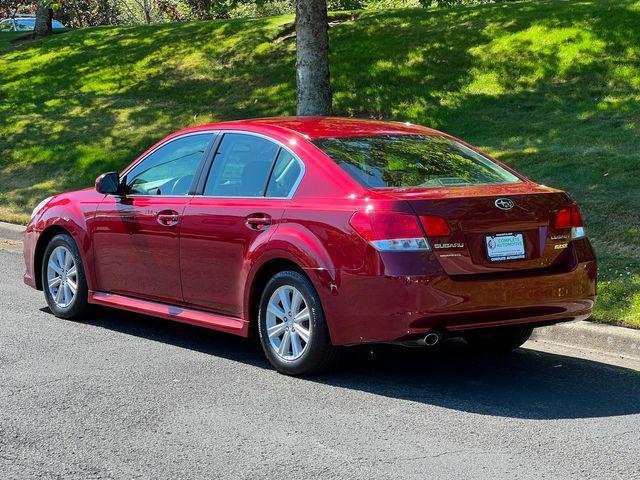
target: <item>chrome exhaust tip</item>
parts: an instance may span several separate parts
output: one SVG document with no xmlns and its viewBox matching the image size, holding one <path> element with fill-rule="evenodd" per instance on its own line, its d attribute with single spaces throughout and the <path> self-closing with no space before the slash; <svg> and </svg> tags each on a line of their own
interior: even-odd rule
<svg viewBox="0 0 640 480">
<path fill-rule="evenodd" d="M 426 335 L 422 341 L 422 342 L 425 346 L 432 347 L 439 343 L 442 338 L 442 335 L 436 332 L 431 332 Z"/>
</svg>

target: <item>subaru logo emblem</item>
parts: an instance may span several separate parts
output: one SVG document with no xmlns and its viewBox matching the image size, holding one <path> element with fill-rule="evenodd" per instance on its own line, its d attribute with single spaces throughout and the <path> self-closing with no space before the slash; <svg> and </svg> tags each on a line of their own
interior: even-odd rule
<svg viewBox="0 0 640 480">
<path fill-rule="evenodd" d="M 512 209 L 515 205 L 513 201 L 511 199 L 505 198 L 500 198 L 495 201 L 495 206 L 500 209 L 504 210 L 508 210 Z"/>
</svg>

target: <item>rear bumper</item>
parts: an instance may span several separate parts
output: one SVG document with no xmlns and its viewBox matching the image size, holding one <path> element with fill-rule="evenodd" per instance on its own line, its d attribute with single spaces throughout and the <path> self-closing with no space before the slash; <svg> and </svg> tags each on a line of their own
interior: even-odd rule
<svg viewBox="0 0 640 480">
<path fill-rule="evenodd" d="M 338 277 L 340 286 L 323 303 L 333 342 L 338 345 L 405 340 L 421 337 L 432 328 L 441 328 L 453 334 L 460 334 L 464 331 L 519 324 L 540 325 L 589 318 L 596 296 L 597 265 L 588 242 L 583 248 L 574 248 L 575 262 L 568 271 L 549 270 L 550 273 L 538 272 L 526 275 L 465 280 L 450 277 L 443 273 L 419 276 L 361 275 L 342 271 Z"/>
</svg>

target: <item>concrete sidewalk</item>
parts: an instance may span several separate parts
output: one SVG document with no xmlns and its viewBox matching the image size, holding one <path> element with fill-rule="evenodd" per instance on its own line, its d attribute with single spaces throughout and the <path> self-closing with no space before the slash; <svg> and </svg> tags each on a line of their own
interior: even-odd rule
<svg viewBox="0 0 640 480">
<path fill-rule="evenodd" d="M 581 321 L 550 326 L 536 329 L 531 341 L 542 342 L 598 352 L 619 357 L 640 360 L 640 330 Z M 8 240 L 12 242 L 21 241 L 24 230 L 24 226 L 0 222 L 0 240 Z"/>
<path fill-rule="evenodd" d="M 0 239 L 16 241 L 22 241 L 25 228 L 23 225 L 17 225 L 9 223 L 0 222 Z"/>
<path fill-rule="evenodd" d="M 622 327 L 601 324 L 585 321 L 580 321 L 555 325 L 536 329 L 531 340 L 584 349 L 635 360 L 640 360 L 640 330 Z"/>
</svg>

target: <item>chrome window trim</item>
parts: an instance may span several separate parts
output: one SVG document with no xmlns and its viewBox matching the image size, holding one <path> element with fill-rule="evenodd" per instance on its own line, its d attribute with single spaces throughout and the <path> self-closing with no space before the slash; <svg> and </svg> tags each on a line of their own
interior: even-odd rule
<svg viewBox="0 0 640 480">
<path fill-rule="evenodd" d="M 158 150 L 171 143 L 177 140 L 196 135 L 205 134 L 213 134 L 214 136 L 220 131 L 213 129 L 215 130 L 205 130 L 193 132 L 188 132 L 184 134 L 176 136 L 158 145 L 139 159 L 132 164 L 127 167 L 124 171 L 119 174 L 120 178 L 124 178 L 127 174 L 151 155 Z M 129 197 L 139 196 L 152 197 L 176 197 L 181 198 L 189 195 L 182 196 L 168 195 L 140 195 L 126 195 Z"/>
<path fill-rule="evenodd" d="M 186 198 L 191 198 L 199 196 L 197 195 L 159 195 L 137 194 L 128 194 L 127 193 L 126 198 L 138 198 L 142 197 L 143 198 L 147 197 L 152 198 L 169 198 L 169 199 L 173 198 L 177 199 Z"/>
<path fill-rule="evenodd" d="M 290 189 L 288 196 L 280 197 L 267 197 L 266 186 L 264 195 L 260 196 L 229 196 L 199 195 L 195 197 L 208 198 L 231 199 L 249 199 L 290 200 L 296 192 L 306 172 L 306 167 L 304 163 L 297 154 L 293 152 L 290 148 L 283 143 L 264 134 L 242 130 L 218 130 L 218 133 L 222 135 L 229 133 L 237 133 L 262 138 L 276 144 L 280 148 L 285 150 L 297 161 L 301 168 L 301 171 L 298 177 Z M 212 162 L 211 167 L 212 169 L 215 162 L 215 158 L 216 152 Z M 211 170 L 207 174 L 207 181 Z M 277 156 L 273 161 L 277 161 Z"/>
</svg>

